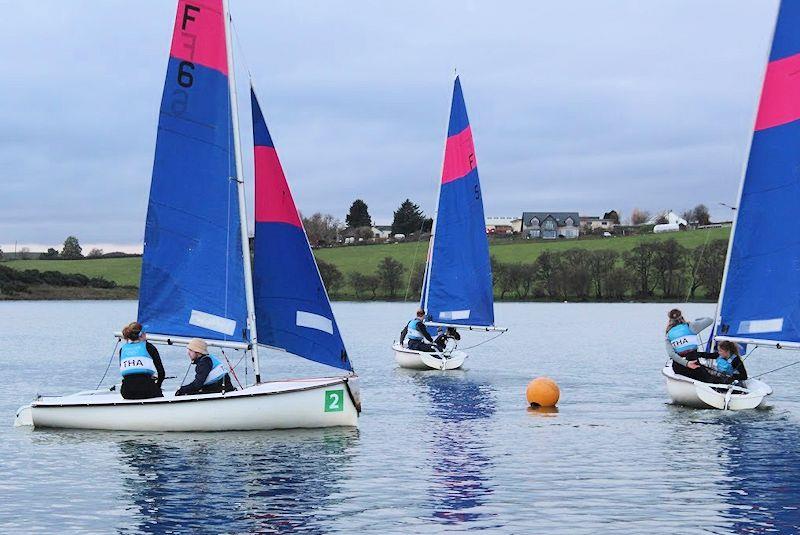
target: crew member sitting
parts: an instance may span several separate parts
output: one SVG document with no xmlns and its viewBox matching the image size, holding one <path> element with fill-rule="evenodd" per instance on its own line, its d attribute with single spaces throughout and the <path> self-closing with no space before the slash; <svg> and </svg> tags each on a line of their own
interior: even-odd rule
<svg viewBox="0 0 800 535">
<path fill-rule="evenodd" d="M 720 341 L 717 348 L 718 354 L 717 358 L 699 358 L 698 360 L 702 365 L 708 369 L 710 373 L 721 378 L 725 382 L 731 382 L 735 380 L 747 380 L 747 373 L 740 355 L 738 345 L 732 341 Z"/>
<path fill-rule="evenodd" d="M 450 338 L 457 341 L 461 339 L 460 335 L 454 327 L 439 327 L 438 335 L 435 341 L 436 346 L 438 347 L 440 351 L 444 351 L 447 345 L 447 342 Z"/>
<path fill-rule="evenodd" d="M 132 322 L 124 327 L 122 331 L 123 338 L 126 342 L 120 349 L 119 353 L 120 371 L 122 377 L 121 394 L 124 399 L 144 399 L 158 397 L 162 397 L 161 385 L 165 377 L 165 371 L 158 351 L 155 346 L 146 341 L 146 336 L 140 323 Z"/>
<path fill-rule="evenodd" d="M 236 390 L 233 386 L 228 373 L 228 369 L 221 359 L 209 353 L 207 344 L 204 340 L 196 338 L 189 341 L 187 348 L 187 353 L 192 364 L 196 366 L 196 372 L 194 380 L 190 383 L 184 385 L 176 392 L 175 396 L 227 392 Z"/>
<path fill-rule="evenodd" d="M 692 322 L 688 322 L 684 319 L 680 310 L 674 309 L 669 312 L 669 320 L 666 330 L 665 342 L 667 353 L 672 360 L 672 367 L 674 372 L 702 382 L 713 383 L 728 382 L 726 379 L 712 374 L 698 362 L 698 358 L 717 356 L 699 352 L 700 341 L 698 334 L 713 323 L 712 318 L 699 318 Z"/>
<path fill-rule="evenodd" d="M 428 331 L 423 321 L 425 314 L 424 310 L 418 309 L 416 313 L 416 317 L 410 321 L 402 331 L 400 337 L 400 344 L 402 345 L 406 337 L 408 338 L 408 348 L 417 351 L 434 352 L 437 350 L 430 344 L 433 344 L 433 340 Z M 424 343 L 425 339 L 430 343 Z"/>
</svg>

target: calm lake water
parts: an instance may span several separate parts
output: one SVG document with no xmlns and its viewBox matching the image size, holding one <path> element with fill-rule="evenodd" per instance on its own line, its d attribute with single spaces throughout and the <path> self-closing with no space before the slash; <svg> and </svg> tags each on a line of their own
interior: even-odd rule
<svg viewBox="0 0 800 535">
<path fill-rule="evenodd" d="M 498 533 L 797 533 L 800 529 L 800 364 L 766 377 L 775 390 L 771 409 L 739 413 L 690 410 L 669 405 L 660 370 L 665 360 L 662 336 L 668 304 L 498 304 L 497 323 L 512 328 L 509 333 L 469 351 L 468 369 L 460 372 L 410 372 L 396 369 L 389 346 L 415 305 L 336 303 L 334 307 L 361 382 L 364 406 L 359 429 L 203 434 L 155 434 L 32 430 L 12 427 L 14 411 L 37 393 L 65 393 L 97 386 L 115 343 L 110 334 L 135 317 L 135 302 L 0 302 L 0 361 L 5 381 L 0 393 L 0 525 L 4 532 L 235 533 L 265 532 L 430 533 L 487 529 Z M 562 386 L 558 413 L 544 414 L 527 410 L 523 392 L 528 381 L 538 375 L 550 375 Z M 279 353 L 262 358 L 264 374 L 273 377 L 320 373 L 320 367 Z M 747 362 L 752 375 L 800 359 L 798 353 L 759 350 Z M 165 348 L 162 353 L 171 380 L 166 387 L 176 389 L 188 366 L 183 351 Z M 713 314 L 713 305 L 684 305 L 687 317 Z M 461 346 L 477 344 L 493 335 L 467 333 Z"/>
</svg>

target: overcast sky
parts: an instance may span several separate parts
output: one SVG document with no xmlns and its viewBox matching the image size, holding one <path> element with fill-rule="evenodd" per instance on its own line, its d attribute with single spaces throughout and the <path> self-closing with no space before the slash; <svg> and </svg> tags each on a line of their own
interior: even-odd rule
<svg viewBox="0 0 800 535">
<path fill-rule="evenodd" d="M 230 0 L 242 47 L 236 59 L 252 71 L 270 130 L 302 213 L 329 212 L 342 219 L 354 197 L 365 199 L 376 222 L 390 223 L 393 209 L 407 196 L 431 213 L 441 164 L 454 67 L 460 73 L 475 140 L 487 216 L 517 215 L 523 211 L 572 210 L 595 216 L 614 207 L 626 218 L 633 208 L 683 210 L 703 201 L 717 218 L 731 218 L 718 202 L 734 203 L 750 134 L 777 3 L 769 0 L 611 1 L 441 1 L 367 2 L 279 0 Z M 58 245 L 70 233 L 86 244 L 137 246 L 142 239 L 160 101 L 175 10 L 175 1 L 70 0 L 25 2 L 0 0 L 0 56 L 4 82 L 0 100 L 0 200 L 0 244 Z M 248 98 L 242 98 L 242 129 L 249 130 Z"/>
</svg>

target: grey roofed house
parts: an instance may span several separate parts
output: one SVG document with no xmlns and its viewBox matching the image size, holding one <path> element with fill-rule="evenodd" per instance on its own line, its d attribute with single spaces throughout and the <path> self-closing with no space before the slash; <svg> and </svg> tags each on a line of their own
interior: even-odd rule
<svg viewBox="0 0 800 535">
<path fill-rule="evenodd" d="M 523 212 L 522 219 L 522 234 L 529 238 L 555 239 L 559 237 L 570 238 L 578 238 L 580 231 L 580 217 L 578 212 Z"/>
</svg>

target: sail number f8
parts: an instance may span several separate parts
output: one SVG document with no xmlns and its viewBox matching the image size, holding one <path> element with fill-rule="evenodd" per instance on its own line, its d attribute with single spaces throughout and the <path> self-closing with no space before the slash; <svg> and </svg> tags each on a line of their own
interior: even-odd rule
<svg viewBox="0 0 800 535">
<path fill-rule="evenodd" d="M 341 390 L 326 390 L 325 395 L 324 412 L 338 412 L 343 411 L 344 399 L 344 391 L 340 389 Z"/>
</svg>

